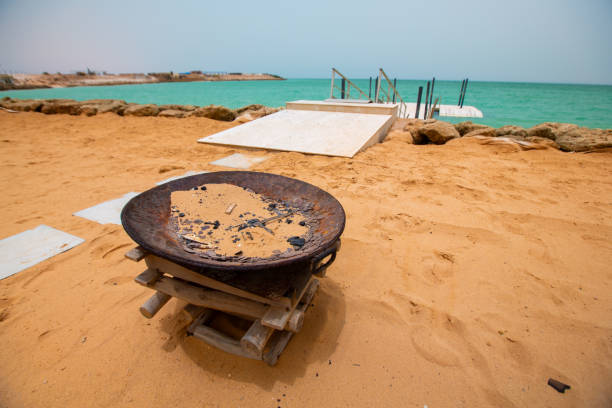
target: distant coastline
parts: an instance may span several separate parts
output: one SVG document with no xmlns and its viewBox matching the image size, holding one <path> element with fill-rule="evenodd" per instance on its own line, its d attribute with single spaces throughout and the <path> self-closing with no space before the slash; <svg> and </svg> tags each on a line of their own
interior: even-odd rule
<svg viewBox="0 0 612 408">
<path fill-rule="evenodd" d="M 46 73 L 40 74 L 0 74 L 0 90 L 42 89 L 47 88 L 63 88 L 85 86 L 98 86 L 177 82 L 222 81 L 280 80 L 285 79 L 277 75 L 265 73 L 254 74 L 250 73 L 205 73 L 201 71 L 194 71 L 183 73 L 166 72 L 152 73 L 125 73 L 119 74 L 97 73 L 89 71 L 70 74 L 57 73 L 53 74 Z"/>
</svg>

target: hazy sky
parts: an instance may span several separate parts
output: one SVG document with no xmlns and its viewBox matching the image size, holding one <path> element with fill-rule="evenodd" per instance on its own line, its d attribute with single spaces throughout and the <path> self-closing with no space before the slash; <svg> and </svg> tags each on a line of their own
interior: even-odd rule
<svg viewBox="0 0 612 408">
<path fill-rule="evenodd" d="M 89 68 L 114 72 L 186 71 L 196 69 L 208 71 L 267 72 L 302 78 L 329 77 L 332 66 L 353 78 L 375 75 L 379 65 L 393 78 L 420 79 L 435 76 L 441 79 L 457 79 L 586 83 L 612 84 L 612 0 L 536 0 L 338 1 L 184 1 L 22 1 L 0 0 L 0 72 L 67 72 Z"/>
</svg>

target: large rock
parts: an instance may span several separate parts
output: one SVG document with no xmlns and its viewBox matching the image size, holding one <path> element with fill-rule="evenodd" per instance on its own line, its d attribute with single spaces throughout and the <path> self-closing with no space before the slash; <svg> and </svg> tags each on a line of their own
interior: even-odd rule
<svg viewBox="0 0 612 408">
<path fill-rule="evenodd" d="M 243 123 L 252 120 L 260 118 L 279 111 L 283 108 L 273 108 L 258 104 L 251 104 L 235 110 L 236 118 L 239 122 Z"/>
<path fill-rule="evenodd" d="M 122 115 L 124 111 L 127 107 L 127 102 L 120 100 L 107 100 L 106 103 L 102 103 L 97 106 L 97 110 L 98 114 L 107 113 L 111 112 L 117 114 Z"/>
<path fill-rule="evenodd" d="M 260 110 L 266 108 L 264 105 L 258 104 L 252 104 L 236 109 L 235 112 L 238 115 L 249 112 L 250 111 L 255 111 Z"/>
<path fill-rule="evenodd" d="M 186 112 L 181 110 L 171 109 L 167 109 L 159 112 L 158 116 L 162 117 L 166 117 L 181 118 L 185 117 Z"/>
<path fill-rule="evenodd" d="M 419 136 L 428 138 L 427 139 L 431 142 L 438 145 L 443 144 L 450 140 L 461 137 L 459 133 L 452 124 L 446 122 L 440 121 L 435 121 L 433 122 L 427 123 L 420 127 L 418 131 Z"/>
<path fill-rule="evenodd" d="M 506 125 L 496 129 L 496 137 L 505 137 L 523 139 L 527 137 L 527 131 L 523 128 L 519 126 L 510 125 Z"/>
<path fill-rule="evenodd" d="M 93 116 L 97 114 L 98 112 L 98 106 L 100 105 L 90 104 L 83 104 L 85 105 L 81 105 L 81 114 L 85 114 L 87 116 Z"/>
<path fill-rule="evenodd" d="M 5 107 L 3 108 L 19 111 L 30 112 L 28 111 L 36 112 L 40 112 L 44 101 L 38 100 L 10 100 L 10 99 L 0 103 L 0 106 Z"/>
<path fill-rule="evenodd" d="M 454 125 L 455 129 L 458 131 L 461 136 L 463 136 L 476 130 L 483 129 L 487 129 L 491 127 L 485 125 L 472 123 L 471 121 L 465 121 L 455 124 Z"/>
<path fill-rule="evenodd" d="M 534 136 L 528 136 L 526 139 L 527 141 L 532 143 L 538 145 L 544 146 L 556 149 L 560 149 L 560 146 L 553 140 L 549 138 Z"/>
<path fill-rule="evenodd" d="M 234 120 L 234 122 L 242 124 L 242 123 L 246 123 L 251 121 L 255 119 L 248 113 L 245 113 L 240 115 Z"/>
<path fill-rule="evenodd" d="M 527 129 L 527 137 L 535 137 L 546 138 L 554 141 L 557 138 L 551 126 L 547 124 L 540 124 Z"/>
<path fill-rule="evenodd" d="M 406 143 L 411 144 L 415 144 L 414 139 L 411 132 L 406 130 L 400 129 L 391 129 L 385 138 L 385 140 L 391 140 L 396 139 L 404 141 Z"/>
<path fill-rule="evenodd" d="M 471 137 L 478 136 L 495 137 L 496 135 L 496 129 L 492 127 L 482 125 L 484 126 L 480 128 L 477 128 L 463 135 L 463 137 Z"/>
<path fill-rule="evenodd" d="M 189 112 L 193 111 L 197 109 L 197 107 L 193 105 L 185 105 L 171 104 L 167 104 L 165 105 L 161 105 L 159 106 L 160 112 L 167 110 L 171 110 Z"/>
<path fill-rule="evenodd" d="M 557 131 L 555 142 L 559 145 L 561 150 L 568 151 L 573 151 L 580 152 L 612 147 L 612 129 L 605 130 L 576 127 L 577 128 L 567 127 L 560 127 Z"/>
<path fill-rule="evenodd" d="M 156 116 L 159 112 L 159 106 L 152 104 L 134 104 L 132 105 L 128 105 L 122 113 L 126 116 Z"/>
<path fill-rule="evenodd" d="M 210 105 L 208 106 L 199 108 L 192 112 L 192 116 L 203 117 L 216 120 L 225 121 L 233 121 L 236 117 L 235 112 L 223 106 Z"/>
<path fill-rule="evenodd" d="M 427 144 L 428 140 L 426 136 L 419 133 L 419 129 L 425 124 L 425 121 L 420 119 L 414 119 L 407 118 L 403 119 L 397 119 L 392 126 L 389 133 L 391 133 L 397 130 L 409 133 L 410 137 L 404 132 L 401 137 L 410 143 L 417 144 Z"/>
<path fill-rule="evenodd" d="M 65 99 L 50 99 L 48 100 L 44 100 L 40 110 L 42 113 L 49 114 L 62 114 L 79 115 L 81 112 L 81 103 L 73 100 Z"/>
</svg>

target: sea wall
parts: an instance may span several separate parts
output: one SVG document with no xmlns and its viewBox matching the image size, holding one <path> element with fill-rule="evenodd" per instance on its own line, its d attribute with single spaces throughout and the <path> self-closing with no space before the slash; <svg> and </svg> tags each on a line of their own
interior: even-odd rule
<svg viewBox="0 0 612 408">
<path fill-rule="evenodd" d="M 77 101 L 69 99 L 24 100 L 7 97 L 0 98 L 0 107 L 11 111 L 38 112 L 46 114 L 63 114 L 91 116 L 104 113 L 112 113 L 123 116 L 156 116 L 178 118 L 182 118 L 194 116 L 224 121 L 236 121 L 242 123 L 277 112 L 283 108 L 272 108 L 257 104 L 250 105 L 234 110 L 223 106 L 211 105 L 202 107 L 191 105 L 161 105 L 128 103 L 122 100 L 108 100 L 104 99 L 81 101 Z"/>
</svg>

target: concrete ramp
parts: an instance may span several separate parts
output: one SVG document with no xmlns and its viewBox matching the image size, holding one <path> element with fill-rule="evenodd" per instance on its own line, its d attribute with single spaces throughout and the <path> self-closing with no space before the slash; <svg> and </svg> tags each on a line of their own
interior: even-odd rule
<svg viewBox="0 0 612 408">
<path fill-rule="evenodd" d="M 197 142 L 258 148 L 335 156 L 352 157 L 361 150 L 383 139 L 395 118 L 393 114 L 376 114 L 337 112 L 309 110 L 297 110 L 287 109 L 198 140 Z"/>
</svg>

